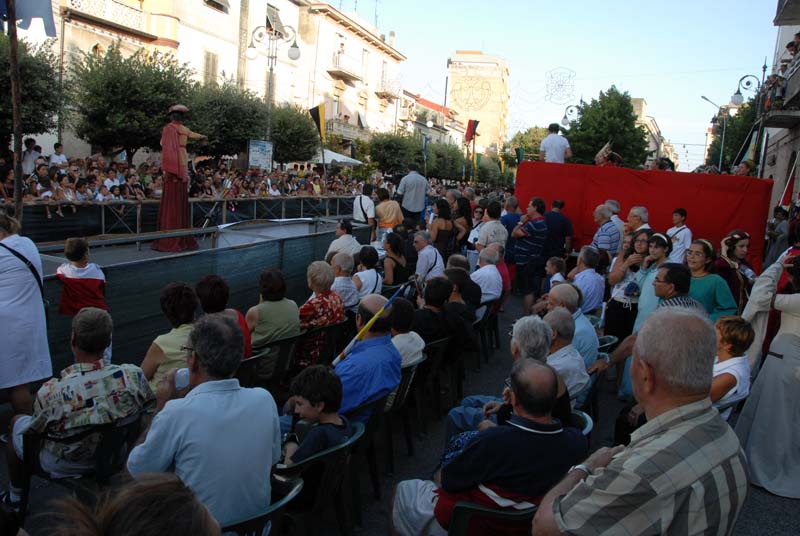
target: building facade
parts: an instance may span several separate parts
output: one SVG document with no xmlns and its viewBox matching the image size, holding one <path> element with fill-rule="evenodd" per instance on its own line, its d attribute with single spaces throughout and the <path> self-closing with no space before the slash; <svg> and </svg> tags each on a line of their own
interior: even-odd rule
<svg viewBox="0 0 800 536">
<path fill-rule="evenodd" d="M 637 118 L 636 125 L 644 128 L 647 134 L 648 148 L 649 154 L 645 163 L 645 167 L 648 168 L 661 157 L 667 157 L 674 163 L 677 171 L 679 164 L 678 156 L 673 147 L 663 136 L 655 118 L 651 116 L 647 115 L 647 101 L 643 98 L 632 98 L 631 101 Z"/>
<path fill-rule="evenodd" d="M 408 134 L 427 137 L 431 143 L 448 144 L 463 147 L 466 128 L 465 124 L 456 118 L 458 114 L 452 109 L 425 99 L 420 96 L 404 90 L 400 107 L 400 114 L 399 119 L 401 131 Z"/>
<path fill-rule="evenodd" d="M 479 51 L 459 50 L 448 59 L 449 88 L 448 99 L 450 106 L 465 124 L 471 118 L 479 121 L 476 151 L 481 153 L 491 148 L 499 153 L 507 139 L 508 104 L 510 99 L 509 88 L 509 70 L 507 62 L 502 58 L 485 54 Z"/>
</svg>

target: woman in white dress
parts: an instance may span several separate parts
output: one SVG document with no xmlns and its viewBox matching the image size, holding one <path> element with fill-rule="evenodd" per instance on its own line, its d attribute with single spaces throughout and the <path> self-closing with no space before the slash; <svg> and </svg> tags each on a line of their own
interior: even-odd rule
<svg viewBox="0 0 800 536">
<path fill-rule="evenodd" d="M 800 315 L 800 258 L 783 259 L 771 265 L 756 281 L 748 304 L 743 313 L 744 318 L 753 321 L 757 334 L 764 323 L 764 318 L 772 307 L 782 313 L 780 327 L 770 346 L 735 429 L 749 462 L 751 482 L 777 495 L 800 499 L 800 398 Z M 786 268 L 795 294 L 775 294 L 778 282 Z M 763 330 L 751 347 L 751 353 L 763 343 Z"/>
<path fill-rule="evenodd" d="M 29 239 L 18 235 L 19 225 L 15 219 L 0 211 L 0 328 L 3 334 L 0 349 L 0 389 L 8 389 L 11 403 L 16 414 L 32 412 L 32 398 L 27 384 L 52 377 L 52 367 L 48 344 L 45 314 L 40 287 L 43 273 L 41 259 L 35 244 Z M 37 272 L 35 276 L 27 263 Z"/>
</svg>

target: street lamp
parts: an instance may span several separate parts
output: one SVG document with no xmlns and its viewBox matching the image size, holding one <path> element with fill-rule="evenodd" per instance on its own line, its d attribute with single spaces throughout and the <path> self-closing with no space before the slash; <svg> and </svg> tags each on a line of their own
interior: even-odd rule
<svg viewBox="0 0 800 536">
<path fill-rule="evenodd" d="M 279 42 L 291 42 L 288 52 L 288 58 L 293 61 L 299 60 L 301 54 L 296 39 L 297 34 L 295 29 L 290 26 L 283 26 L 286 33 L 280 32 L 273 28 L 269 28 L 265 26 L 257 26 L 252 33 L 250 43 L 245 53 L 247 58 L 251 60 L 257 58 L 258 54 L 257 45 L 263 45 L 266 41 L 267 57 L 269 66 L 267 104 L 267 121 L 266 140 L 271 141 L 271 116 L 273 101 L 272 95 L 273 89 L 273 75 L 274 69 L 277 59 L 277 50 Z"/>
<path fill-rule="evenodd" d="M 759 92 L 761 88 L 761 82 L 756 75 L 745 75 L 739 80 L 736 92 L 731 96 L 731 105 L 739 106 L 743 104 L 744 100 L 742 93 L 742 90 L 753 90 L 753 86 L 755 85 L 755 93 Z"/>
<path fill-rule="evenodd" d="M 709 99 L 705 95 L 700 97 L 718 109 L 718 116 L 722 115 L 723 127 L 721 140 L 720 147 L 720 151 L 718 169 L 720 173 L 722 173 L 723 153 L 724 149 L 725 137 L 727 121 L 727 111 L 723 116 L 722 113 L 722 108 L 718 105 Z"/>
<path fill-rule="evenodd" d="M 574 105 L 570 105 L 565 108 L 564 115 L 560 123 L 565 127 L 569 125 L 571 120 L 577 120 L 579 114 L 579 110 L 578 106 Z"/>
</svg>

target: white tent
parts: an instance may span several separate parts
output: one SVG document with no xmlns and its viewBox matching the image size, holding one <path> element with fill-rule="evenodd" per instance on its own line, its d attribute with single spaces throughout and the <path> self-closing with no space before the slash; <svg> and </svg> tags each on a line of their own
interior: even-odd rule
<svg viewBox="0 0 800 536">
<path fill-rule="evenodd" d="M 325 148 L 324 155 L 325 164 L 334 164 L 356 166 L 362 165 L 363 162 Z M 311 160 L 311 162 L 317 164 L 322 163 L 322 154 L 318 151 L 316 155 Z"/>
</svg>

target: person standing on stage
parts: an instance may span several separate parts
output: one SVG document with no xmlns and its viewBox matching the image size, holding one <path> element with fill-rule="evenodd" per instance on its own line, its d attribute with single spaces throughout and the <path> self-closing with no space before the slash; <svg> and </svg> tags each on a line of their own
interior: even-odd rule
<svg viewBox="0 0 800 536">
<path fill-rule="evenodd" d="M 206 136 L 193 132 L 182 124 L 185 115 L 190 110 L 182 104 L 175 104 L 168 110 L 170 121 L 163 129 L 160 143 L 162 148 L 163 192 L 159 213 L 159 231 L 189 228 L 188 179 L 186 143 L 189 139 L 198 140 L 208 139 Z M 153 243 L 152 248 L 159 251 L 174 252 L 197 249 L 197 242 L 192 236 L 162 238 Z"/>
</svg>

